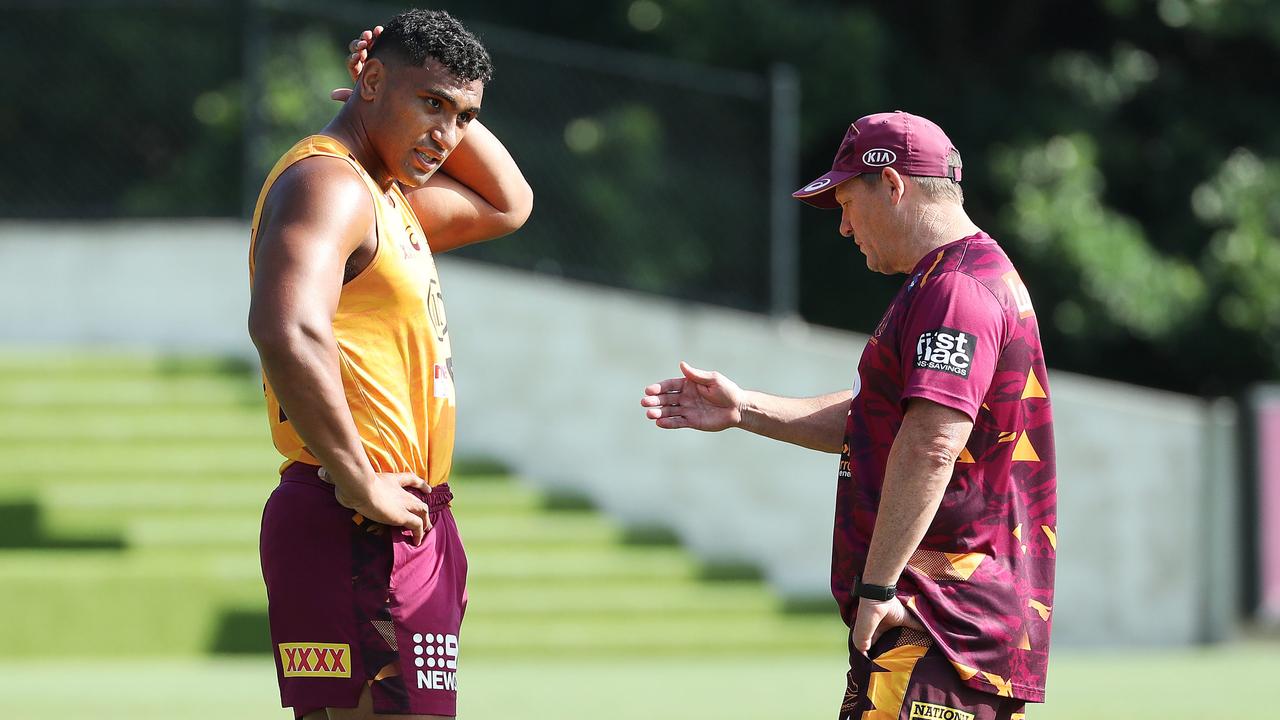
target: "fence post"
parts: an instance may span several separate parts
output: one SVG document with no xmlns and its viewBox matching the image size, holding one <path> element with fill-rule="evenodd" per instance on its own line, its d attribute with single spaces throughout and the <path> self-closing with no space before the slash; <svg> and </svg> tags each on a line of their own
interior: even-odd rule
<svg viewBox="0 0 1280 720">
<path fill-rule="evenodd" d="M 779 62 L 771 67 L 769 76 L 771 153 L 770 168 L 770 313 L 777 318 L 796 317 L 799 311 L 798 281 L 799 271 L 799 204 L 790 195 L 798 187 L 799 117 L 801 94 L 798 76 L 793 66 Z"/>
<path fill-rule="evenodd" d="M 267 15 L 260 0 L 242 0 L 242 68 L 244 80 L 243 113 L 242 117 L 243 129 L 242 198 L 242 216 L 251 219 L 262 179 L 257 172 L 265 148 L 262 106 L 265 89 L 262 65 L 266 62 L 267 34 Z"/>
<path fill-rule="evenodd" d="M 1204 416 L 1204 445 L 1200 521 L 1203 531 L 1199 539 L 1202 555 L 1201 591 L 1203 618 L 1200 641 L 1210 643 L 1223 642 L 1231 639 L 1236 630 L 1242 604 L 1242 571 L 1249 572 L 1242 554 L 1240 525 L 1242 510 L 1241 431 L 1236 404 L 1225 397 L 1206 401 Z"/>
</svg>

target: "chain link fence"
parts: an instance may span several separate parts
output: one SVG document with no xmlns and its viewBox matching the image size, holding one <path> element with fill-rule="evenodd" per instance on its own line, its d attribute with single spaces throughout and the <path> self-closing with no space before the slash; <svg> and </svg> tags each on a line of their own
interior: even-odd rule
<svg viewBox="0 0 1280 720">
<path fill-rule="evenodd" d="M 784 196 L 794 185 L 796 83 L 784 69 L 771 77 L 719 70 L 468 22 L 490 50 L 497 73 L 486 90 L 484 120 L 512 152 L 535 191 L 535 212 L 517 235 L 457 251 L 463 256 L 566 277 L 753 310 L 794 311 L 794 203 Z M 0 137 L 5 138 L 7 161 L 0 173 L 0 218 L 246 216 L 269 168 L 294 141 L 321 128 L 338 108 L 328 91 L 350 84 L 343 65 L 346 44 L 359 30 L 386 20 L 400 8 L 370 4 L 256 0 L 233 3 L 166 0 L 28 2 L 0 2 L 0 26 L 17 28 L 18 88 L 0 110 Z"/>
</svg>

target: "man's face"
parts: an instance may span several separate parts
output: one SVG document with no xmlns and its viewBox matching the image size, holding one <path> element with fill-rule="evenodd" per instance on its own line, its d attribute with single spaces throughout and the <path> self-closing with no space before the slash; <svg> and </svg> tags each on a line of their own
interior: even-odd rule
<svg viewBox="0 0 1280 720">
<path fill-rule="evenodd" d="M 467 127 L 479 111 L 484 88 L 479 80 L 461 82 L 437 61 L 429 58 L 425 66 L 419 67 L 397 62 L 381 66 L 383 76 L 368 121 L 370 140 L 390 176 L 405 186 L 416 187 L 425 184 L 464 137 Z"/>
<path fill-rule="evenodd" d="M 883 179 L 871 184 L 858 175 L 841 183 L 834 192 L 834 197 L 840 204 L 842 212 L 840 226 L 841 235 L 852 238 L 866 258 L 868 268 L 873 271 L 886 274 L 899 272 L 896 254 L 899 243 L 895 242 L 896 234 L 892 232 L 890 199 Z"/>
</svg>

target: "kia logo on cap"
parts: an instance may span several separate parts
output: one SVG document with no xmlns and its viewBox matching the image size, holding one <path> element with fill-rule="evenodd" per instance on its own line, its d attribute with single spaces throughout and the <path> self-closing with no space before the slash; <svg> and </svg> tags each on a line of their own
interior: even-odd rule
<svg viewBox="0 0 1280 720">
<path fill-rule="evenodd" d="M 865 152 L 862 157 L 863 163 L 870 166 L 886 166 L 895 162 L 897 158 L 895 153 L 891 150 L 880 148 L 873 148 Z"/>
<path fill-rule="evenodd" d="M 816 191 L 826 186 L 831 182 L 831 178 L 821 178 L 806 186 L 803 190 L 805 192 L 811 192 Z"/>
</svg>

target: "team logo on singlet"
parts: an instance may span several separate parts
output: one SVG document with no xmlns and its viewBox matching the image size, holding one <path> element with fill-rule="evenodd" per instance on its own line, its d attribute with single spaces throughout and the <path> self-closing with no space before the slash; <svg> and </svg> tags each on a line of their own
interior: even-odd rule
<svg viewBox="0 0 1280 720">
<path fill-rule="evenodd" d="M 975 335 L 947 327 L 941 327 L 935 330 L 924 332 L 919 336 L 916 347 L 915 368 L 941 371 L 967 378 L 968 376 L 977 340 Z"/>
<path fill-rule="evenodd" d="M 443 341 L 447 333 L 447 319 L 445 314 L 443 297 L 440 286 L 437 280 L 432 278 L 429 285 L 427 302 L 429 317 L 438 340 Z"/>
<path fill-rule="evenodd" d="M 416 668 L 417 684 L 418 689 L 442 690 L 457 691 L 456 673 L 458 652 L 458 636 L 451 634 L 415 633 L 412 637 L 414 644 L 414 664 Z"/>
<path fill-rule="evenodd" d="M 913 701 L 911 707 L 910 720 L 974 720 L 974 714 L 935 704 Z"/>
</svg>

